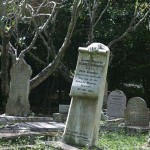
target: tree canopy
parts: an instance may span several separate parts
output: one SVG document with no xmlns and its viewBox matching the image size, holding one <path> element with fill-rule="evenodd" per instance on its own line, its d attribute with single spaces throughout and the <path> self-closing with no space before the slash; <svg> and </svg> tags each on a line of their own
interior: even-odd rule
<svg viewBox="0 0 150 150">
<path fill-rule="evenodd" d="M 121 1 L 117 0 L 113 1 L 110 0 L 106 1 L 95 0 L 91 1 L 87 0 L 57 0 L 52 1 L 46 0 L 42 1 L 14 0 L 3 0 L 0 5 L 0 12 L 1 16 L 0 21 L 1 62 L 1 90 L 4 95 L 2 99 L 7 99 L 9 88 L 9 69 L 18 58 L 23 57 L 32 68 L 33 74 L 30 84 L 31 90 L 32 88 L 30 102 L 34 99 L 33 93 L 39 93 L 40 88 L 41 94 L 45 94 L 43 89 L 47 86 L 47 91 L 54 89 L 54 93 L 58 91 L 58 95 L 61 100 L 62 93 L 65 91 L 69 92 L 70 87 L 76 64 L 79 46 L 87 46 L 93 42 L 100 42 L 108 46 L 111 51 L 111 56 L 108 75 L 109 90 L 112 90 L 116 88 L 124 89 L 124 84 L 127 83 L 142 85 L 144 91 L 142 95 L 147 101 L 150 97 L 149 90 L 150 90 L 149 81 L 149 49 L 150 45 L 149 22 L 149 4 L 148 0 L 128 0 Z M 131 95 L 136 96 L 137 92 Z M 61 88 L 59 82 L 56 81 L 61 81 Z M 126 93 L 130 98 L 130 94 Z"/>
</svg>

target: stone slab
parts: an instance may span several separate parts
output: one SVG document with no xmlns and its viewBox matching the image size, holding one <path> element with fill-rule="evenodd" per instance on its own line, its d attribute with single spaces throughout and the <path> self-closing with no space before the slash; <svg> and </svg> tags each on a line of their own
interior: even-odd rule
<svg viewBox="0 0 150 150">
<path fill-rule="evenodd" d="M 26 134 L 31 132 L 44 133 L 48 132 L 50 133 L 55 132 L 60 133 L 64 131 L 65 126 L 66 125 L 62 123 L 50 122 L 25 122 L 27 123 L 23 123 L 7 124 L 7 125 L 0 128 L 0 133 L 1 135 L 5 135 L 5 133 L 9 135 L 10 134 L 14 134 L 14 135 L 18 133 L 19 134 Z"/>
<path fill-rule="evenodd" d="M 131 126 L 126 127 L 125 125 L 119 125 L 121 126 L 117 125 L 119 126 L 115 125 L 117 126 L 113 125 L 111 126 L 107 125 L 109 126 L 105 125 L 101 125 L 100 128 L 101 131 L 109 131 L 113 132 L 120 131 L 124 131 L 128 133 L 129 134 L 135 134 L 148 133 L 150 130 L 150 126 L 148 127 L 142 127 L 136 126 L 138 127 L 134 126 L 135 127 Z"/>
<path fill-rule="evenodd" d="M 25 122 L 27 123 L 22 123 L 10 124 L 9 126 L 9 124 L 5 127 L 2 129 L 5 130 L 3 129 L 8 130 L 13 130 L 17 132 L 18 129 L 18 131 L 21 130 L 27 131 L 40 132 L 48 132 L 49 130 L 49 132 L 53 131 L 51 132 L 63 131 L 65 126 L 63 123 L 49 122 Z"/>
<path fill-rule="evenodd" d="M 4 124 L 8 124 L 10 121 L 10 123 L 25 122 L 49 122 L 53 121 L 53 118 L 49 117 L 22 117 L 12 116 L 8 116 L 4 114 L 2 115 L 0 115 L 0 125 Z"/>
<path fill-rule="evenodd" d="M 138 133 L 148 133 L 150 130 L 150 126 L 144 127 L 146 126 L 141 127 L 143 126 L 127 126 L 126 129 L 127 133 L 131 134 Z"/>
<path fill-rule="evenodd" d="M 66 150 L 81 150 L 77 148 L 70 145 L 64 143 L 60 141 L 52 141 L 50 142 L 45 142 L 45 145 L 52 145 L 50 146 L 57 149 Z"/>
<path fill-rule="evenodd" d="M 67 116 L 68 114 L 54 113 L 53 114 L 53 121 L 58 122 L 64 122 L 62 123 L 66 122 Z"/>
</svg>

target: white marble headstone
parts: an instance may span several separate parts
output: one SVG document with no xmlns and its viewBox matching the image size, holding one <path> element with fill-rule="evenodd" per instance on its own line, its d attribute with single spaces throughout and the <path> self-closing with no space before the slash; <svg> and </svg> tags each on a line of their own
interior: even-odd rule
<svg viewBox="0 0 150 150">
<path fill-rule="evenodd" d="M 109 95 L 108 97 L 107 108 L 107 114 L 109 118 L 120 118 L 124 117 L 124 112 L 126 107 L 126 103 L 127 99 L 125 94 L 121 91 L 119 90 L 114 90 L 116 91 L 112 91 Z"/>
<path fill-rule="evenodd" d="M 71 145 L 75 145 L 86 146 L 95 145 L 97 141 L 99 129 L 99 124 L 103 100 L 105 85 L 107 73 L 109 56 L 109 51 L 108 47 L 104 46 L 103 44 L 97 43 L 93 43 L 87 48 L 79 48 L 79 53 L 75 74 L 70 93 L 70 95 L 72 98 L 71 102 L 69 112 L 67 119 L 66 126 L 63 136 L 62 140 L 63 142 Z"/>
<path fill-rule="evenodd" d="M 30 107 L 28 98 L 29 94 L 30 77 L 31 77 L 32 72 L 31 68 L 23 59 L 19 59 L 12 67 L 10 71 L 11 79 L 10 85 L 10 89 L 8 101 L 6 105 L 6 115 L 19 116 L 28 116 L 30 112 Z"/>
</svg>

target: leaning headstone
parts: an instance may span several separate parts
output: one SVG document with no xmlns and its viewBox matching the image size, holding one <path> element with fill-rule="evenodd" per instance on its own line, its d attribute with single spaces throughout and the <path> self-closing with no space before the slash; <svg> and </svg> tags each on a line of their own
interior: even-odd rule
<svg viewBox="0 0 150 150">
<path fill-rule="evenodd" d="M 125 122 L 126 126 L 149 126 L 149 109 L 148 109 L 146 104 L 144 100 L 142 98 L 138 97 L 135 97 L 131 98 L 128 102 L 127 107 L 125 111 Z"/>
<path fill-rule="evenodd" d="M 126 106 L 126 100 L 127 100 L 126 96 L 123 92 L 119 90 L 114 90 L 116 91 L 112 91 L 109 95 L 108 97 L 107 108 L 107 116 L 110 118 L 122 118 L 124 117 L 124 113 Z"/>
<path fill-rule="evenodd" d="M 6 105 L 6 115 L 17 116 L 28 116 L 30 112 L 30 107 L 28 98 L 29 94 L 30 76 L 31 78 L 32 71 L 30 66 L 22 59 L 18 59 L 17 61 L 12 67 L 10 71 L 11 80 L 10 85 L 10 89 L 8 101 Z"/>
<path fill-rule="evenodd" d="M 109 57 L 109 48 L 104 45 L 100 43 L 93 43 L 87 48 L 83 48 L 79 47 L 79 53 L 75 74 L 70 93 L 70 95 L 72 98 L 68 116 L 67 119 L 66 126 L 62 139 L 63 142 L 71 145 L 82 146 L 91 146 L 96 144 L 98 138 L 99 128 L 100 117 L 102 108 L 104 92 L 107 73 Z"/>
</svg>

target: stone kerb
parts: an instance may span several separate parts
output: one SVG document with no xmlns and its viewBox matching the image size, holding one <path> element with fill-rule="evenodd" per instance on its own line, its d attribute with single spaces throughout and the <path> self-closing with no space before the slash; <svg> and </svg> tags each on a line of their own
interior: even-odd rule
<svg viewBox="0 0 150 150">
<path fill-rule="evenodd" d="M 123 118 L 124 116 L 126 106 L 126 102 L 127 100 L 126 96 L 122 91 L 118 90 L 115 90 L 111 92 L 108 97 L 107 106 L 107 114 L 109 118 Z"/>
<path fill-rule="evenodd" d="M 31 67 L 26 63 L 24 59 L 19 59 L 12 67 L 10 71 L 11 80 L 10 83 L 10 88 L 8 101 L 6 105 L 6 115 L 17 116 L 28 116 L 30 112 L 30 107 L 28 98 L 29 94 L 30 79 L 32 72 Z"/>
<path fill-rule="evenodd" d="M 125 110 L 125 122 L 126 126 L 149 126 L 149 109 L 148 109 L 146 104 L 144 100 L 142 98 L 138 97 L 134 97 L 130 99 L 127 104 L 127 108 Z"/>
<path fill-rule="evenodd" d="M 70 95 L 72 98 L 70 106 L 69 113 L 67 119 L 66 126 L 62 139 L 63 142 L 71 145 L 84 146 L 88 146 L 95 145 L 97 141 L 98 137 L 99 129 L 99 124 L 102 107 L 106 78 L 108 66 L 109 55 L 109 51 L 108 47 L 104 46 L 103 44 L 97 43 L 93 43 L 87 48 L 79 48 L 79 54 L 76 69 L 75 74 L 70 92 Z"/>
</svg>

